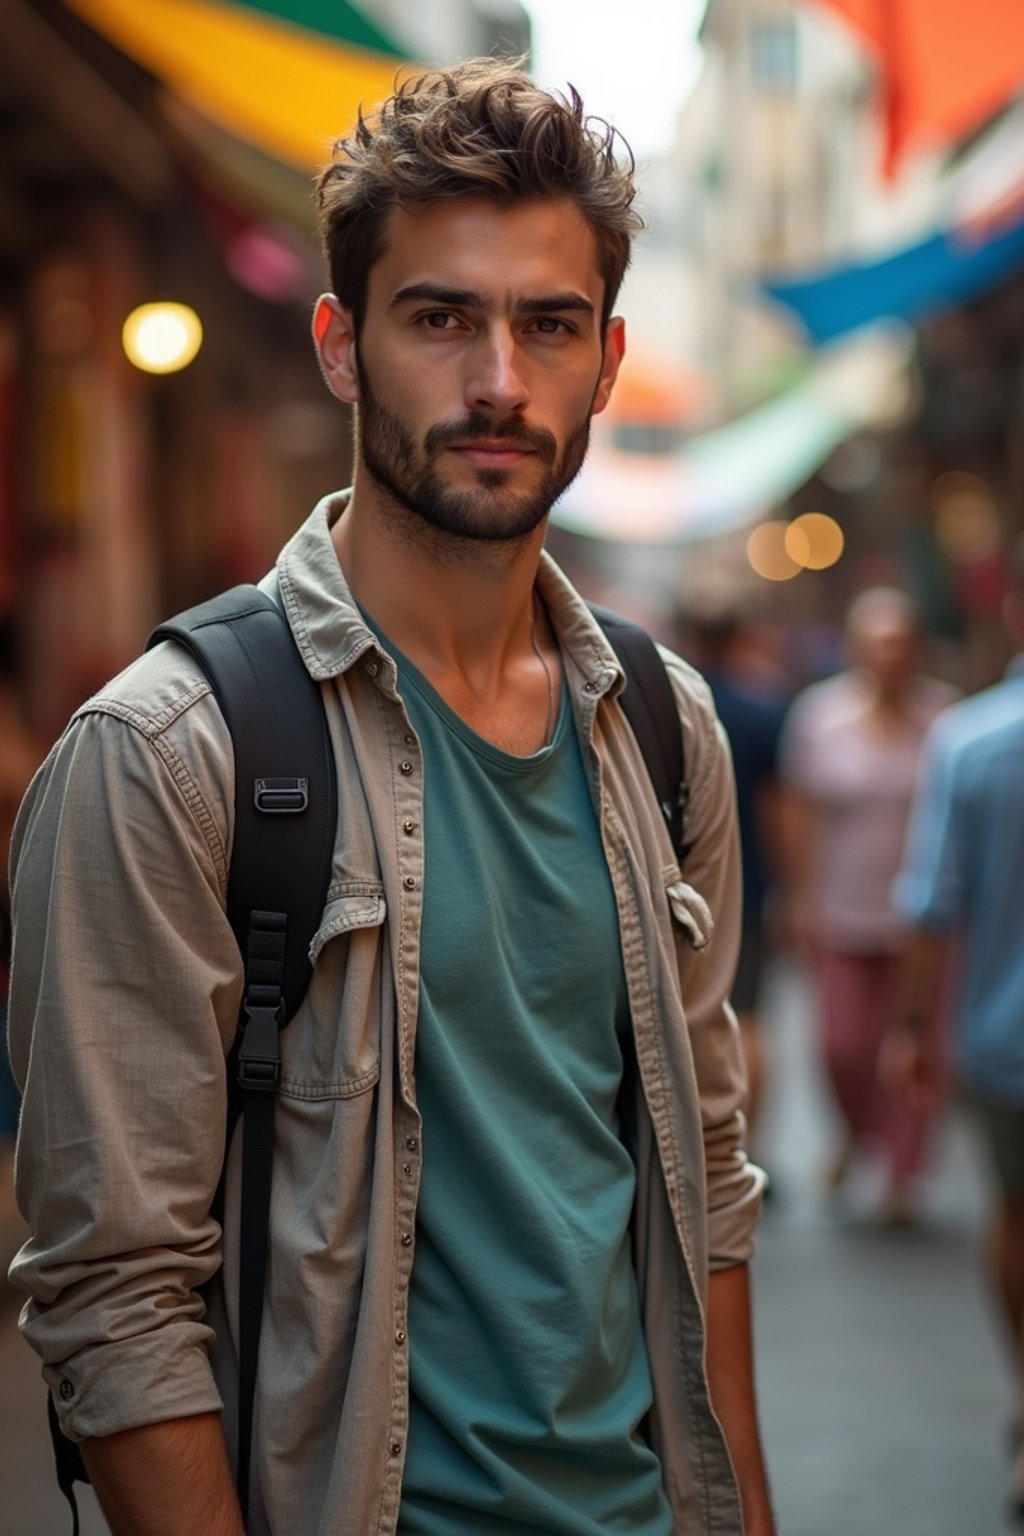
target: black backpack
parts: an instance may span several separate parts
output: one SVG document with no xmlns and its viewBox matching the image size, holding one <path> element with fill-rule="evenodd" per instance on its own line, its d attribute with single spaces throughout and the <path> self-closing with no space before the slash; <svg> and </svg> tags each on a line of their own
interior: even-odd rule
<svg viewBox="0 0 1024 1536">
<path fill-rule="evenodd" d="M 205 672 L 232 736 L 235 760 L 235 830 L 227 892 L 227 913 L 245 964 L 245 983 L 236 1038 L 228 1059 L 228 1136 L 243 1112 L 240 1230 L 238 1459 L 236 1481 L 243 1519 L 247 1518 L 253 1410 L 265 1279 L 273 1155 L 274 1106 L 280 1067 L 279 1032 L 297 1011 L 312 978 L 308 950 L 326 902 L 338 821 L 337 782 L 320 686 L 309 676 L 280 605 L 255 585 L 241 585 L 182 613 L 154 630 L 146 649 L 168 638 L 187 648 Z M 678 711 L 664 665 L 648 632 L 604 608 L 590 605 L 627 675 L 620 702 L 636 738 L 681 863 L 685 856 L 684 835 L 688 794 Z M 80 1530 L 73 1482 L 89 1480 L 77 1446 L 61 1433 L 51 1398 L 49 1412 L 59 1484 L 72 1506 L 75 1536 Z"/>
</svg>

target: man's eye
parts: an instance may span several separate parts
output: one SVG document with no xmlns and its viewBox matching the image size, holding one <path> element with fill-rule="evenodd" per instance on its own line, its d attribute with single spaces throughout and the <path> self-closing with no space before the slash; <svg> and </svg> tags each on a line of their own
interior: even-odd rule
<svg viewBox="0 0 1024 1536">
<path fill-rule="evenodd" d="M 450 328 L 448 323 L 454 321 L 454 317 L 449 312 L 437 311 L 428 314 L 422 317 L 423 323 L 429 328 L 437 330 L 445 330 Z"/>
<path fill-rule="evenodd" d="M 552 316 L 538 316 L 535 323 L 536 329 L 542 334 L 555 335 L 567 330 L 566 323 Z"/>
</svg>

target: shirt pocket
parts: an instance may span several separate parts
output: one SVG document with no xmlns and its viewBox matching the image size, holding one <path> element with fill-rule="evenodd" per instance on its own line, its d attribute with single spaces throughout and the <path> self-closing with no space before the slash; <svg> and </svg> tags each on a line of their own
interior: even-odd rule
<svg viewBox="0 0 1024 1536">
<path fill-rule="evenodd" d="M 372 1090 L 379 1080 L 381 1034 L 385 1009 L 383 946 L 386 904 L 382 885 L 374 881 L 351 881 L 332 888 L 309 951 L 313 969 L 309 991 L 282 1035 L 282 1071 L 280 1090 L 282 1097 L 312 1102 L 353 1098 Z"/>
<path fill-rule="evenodd" d="M 666 892 L 675 928 L 682 933 L 692 950 L 699 951 L 708 947 L 714 932 L 714 919 L 707 901 L 695 888 L 683 879 L 677 868 L 671 868 L 665 872 Z"/>
</svg>

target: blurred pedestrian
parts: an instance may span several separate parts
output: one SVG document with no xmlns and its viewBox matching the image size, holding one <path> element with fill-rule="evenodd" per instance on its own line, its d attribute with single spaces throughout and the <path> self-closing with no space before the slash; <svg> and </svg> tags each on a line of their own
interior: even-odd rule
<svg viewBox="0 0 1024 1536">
<path fill-rule="evenodd" d="M 833 1192 L 843 1185 L 856 1152 L 870 1146 L 882 1150 L 885 1166 L 884 1220 L 896 1226 L 914 1219 L 914 1181 L 922 1166 L 937 1106 L 909 1108 L 881 1083 L 878 1068 L 881 1043 L 894 1012 L 904 934 L 902 921 L 890 904 L 890 888 L 898 866 L 922 740 L 934 717 L 956 697 L 950 686 L 918 675 L 919 629 L 910 597 L 895 588 L 873 588 L 857 596 L 846 617 L 850 669 L 805 690 L 792 706 L 782 741 L 782 772 L 787 789 L 785 842 L 793 935 L 809 954 L 816 972 L 824 1060 L 844 1128 L 844 1138 L 826 1175 Z M 928 1006 L 929 1028 L 936 1027 L 934 1007 Z"/>
<path fill-rule="evenodd" d="M 1005 680 L 944 712 L 927 738 L 901 872 L 894 887 L 894 901 L 913 931 L 904 969 L 902 1006 L 884 1050 L 888 1080 L 920 1114 L 935 1103 L 942 1075 L 942 1055 L 928 1020 L 929 1001 L 952 960 L 951 1037 L 955 1069 L 988 1152 L 996 1196 L 988 1243 L 991 1280 L 1002 1318 L 1015 1389 L 1015 1457 L 1012 1478 L 1014 1512 L 1024 1522 L 1024 936 L 1024 540 L 1013 551 L 1011 590 L 1003 604 L 1006 624 L 1016 651 Z"/>
<path fill-rule="evenodd" d="M 235 1034 L 244 968 L 223 907 L 234 775 L 226 724 L 196 664 L 175 644 L 156 648 L 80 710 L 39 777 L 16 830 L 12 1040 L 24 1096 L 17 1182 L 35 1236 L 12 1271 L 29 1296 L 22 1330 L 43 1357 L 55 1412 L 78 1440 L 115 1536 L 240 1536 L 246 1494 L 260 1536 L 545 1532 L 772 1536 L 773 1525 L 754 1408 L 748 1269 L 764 1178 L 745 1156 L 742 1064 L 728 996 L 739 924 L 738 854 L 729 759 L 705 685 L 676 657 L 663 657 L 685 741 L 690 801 L 685 874 L 616 694 L 623 675 L 597 621 L 542 548 L 550 506 L 584 462 L 591 419 L 610 399 L 626 335 L 613 307 L 637 223 L 632 163 L 611 128 L 495 58 L 411 77 L 337 149 L 318 186 L 333 286 L 316 304 L 313 329 L 326 384 L 356 415 L 354 487 L 322 500 L 283 551 L 265 590 L 279 594 L 301 656 L 320 686 L 336 755 L 340 817 L 310 991 L 282 1035 L 268 1260 L 250 1478 L 237 1476 L 239 1214 L 232 1138 L 223 1223 L 212 1214 L 224 1156 L 225 1058 Z"/>
<path fill-rule="evenodd" d="M 750 1137 L 754 1144 L 764 1081 L 766 1053 L 761 1012 L 762 983 L 772 940 L 767 914 L 778 868 L 781 842 L 778 772 L 779 743 L 789 699 L 782 672 L 765 656 L 756 627 L 733 612 L 691 619 L 686 627 L 692 639 L 693 657 L 711 688 L 716 710 L 729 739 L 735 773 L 743 881 L 743 908 L 741 945 L 731 997 L 740 1027 L 748 1081 L 747 1112 Z"/>
</svg>

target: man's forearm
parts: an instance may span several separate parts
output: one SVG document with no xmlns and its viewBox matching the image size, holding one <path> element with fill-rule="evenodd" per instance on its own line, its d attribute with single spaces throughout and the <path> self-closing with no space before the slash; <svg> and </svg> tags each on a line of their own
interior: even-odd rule
<svg viewBox="0 0 1024 1536">
<path fill-rule="evenodd" d="M 736 1473 L 742 1506 L 745 1536 L 771 1536 L 775 1529 L 757 1419 L 754 1381 L 750 1292 L 748 1266 L 740 1265 L 713 1272 L 709 1278 L 707 1318 L 707 1369 L 713 1407 L 722 1427 Z"/>
<path fill-rule="evenodd" d="M 83 1441 L 80 1450 L 113 1536 L 181 1536 L 182 1532 L 202 1532 L 204 1536 L 244 1536 L 244 1529 L 218 1415 L 210 1413 L 143 1426 L 106 1437 Z"/>
<path fill-rule="evenodd" d="M 897 1023 L 911 1026 L 922 1025 L 931 1012 L 947 960 L 949 941 L 945 934 L 918 927 L 912 930 L 904 952 L 899 990 Z"/>
</svg>

